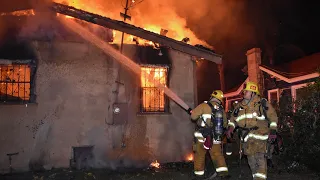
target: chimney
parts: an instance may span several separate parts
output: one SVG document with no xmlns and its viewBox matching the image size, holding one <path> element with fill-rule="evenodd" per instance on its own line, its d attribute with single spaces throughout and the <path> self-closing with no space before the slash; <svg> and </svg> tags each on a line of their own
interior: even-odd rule
<svg viewBox="0 0 320 180">
<path fill-rule="evenodd" d="M 261 64 L 261 49 L 259 48 L 253 48 L 249 50 L 246 52 L 247 57 L 248 73 L 249 81 L 252 81 L 258 84 L 261 95 L 265 94 L 264 93 L 264 85 L 263 74 L 259 67 Z"/>
</svg>

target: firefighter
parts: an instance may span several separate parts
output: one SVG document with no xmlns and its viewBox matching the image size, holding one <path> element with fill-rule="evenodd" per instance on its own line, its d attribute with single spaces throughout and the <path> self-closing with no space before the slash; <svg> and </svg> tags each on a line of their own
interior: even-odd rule
<svg viewBox="0 0 320 180">
<path fill-rule="evenodd" d="M 216 178 L 224 179 L 229 177 L 228 173 L 228 169 L 222 152 L 222 137 L 224 129 L 227 127 L 227 121 L 223 106 L 222 107 L 223 96 L 223 92 L 219 90 L 215 90 L 211 95 L 210 100 L 203 103 L 199 105 L 194 109 L 190 111 L 191 115 L 191 119 L 196 122 L 197 125 L 194 134 L 195 139 L 193 147 L 194 151 L 194 174 L 196 179 L 200 179 L 204 178 L 205 158 L 207 150 L 209 152 L 212 160 L 215 166 L 216 173 L 214 175 L 219 176 Z"/>
<path fill-rule="evenodd" d="M 253 82 L 247 82 L 242 92 L 243 94 L 243 98 L 241 102 L 237 104 L 231 116 L 230 121 L 228 124 L 229 128 L 226 134 L 230 138 L 236 126 L 240 132 L 241 150 L 240 150 L 243 154 L 247 155 L 248 163 L 252 172 L 253 180 L 267 179 L 267 167 L 266 158 L 268 138 L 270 142 L 275 141 L 276 137 L 278 118 L 274 108 L 270 104 L 266 99 L 260 97 L 260 95 L 257 84 Z"/>
</svg>

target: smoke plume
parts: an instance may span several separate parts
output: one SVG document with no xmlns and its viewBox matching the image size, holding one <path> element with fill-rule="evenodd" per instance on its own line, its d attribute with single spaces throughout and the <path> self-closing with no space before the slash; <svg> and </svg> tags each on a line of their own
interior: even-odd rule
<svg viewBox="0 0 320 180">
<path fill-rule="evenodd" d="M 131 16 L 131 20 L 127 20 L 127 22 L 154 32 L 159 33 L 162 28 L 168 30 L 167 36 L 177 40 L 181 40 L 187 36 L 190 40 L 190 44 L 201 44 L 209 46 L 203 39 L 207 39 L 213 35 L 225 36 L 229 35 L 231 29 L 237 29 L 235 22 L 239 21 L 239 13 L 240 15 L 244 3 L 227 3 L 216 0 L 212 1 L 206 0 L 199 2 L 192 0 L 188 0 L 183 2 L 176 0 L 129 0 L 129 9 L 127 14 Z M 113 19 L 122 20 L 124 18 L 120 16 L 120 12 L 124 12 L 126 1 L 110 0 L 107 1 L 97 0 L 90 2 L 82 0 L 69 1 L 61 0 L 54 0 L 59 3 L 63 3 L 91 12 L 107 16 Z M 197 35 L 189 28 L 191 27 L 199 35 Z M 202 38 L 198 38 L 200 34 Z"/>
</svg>

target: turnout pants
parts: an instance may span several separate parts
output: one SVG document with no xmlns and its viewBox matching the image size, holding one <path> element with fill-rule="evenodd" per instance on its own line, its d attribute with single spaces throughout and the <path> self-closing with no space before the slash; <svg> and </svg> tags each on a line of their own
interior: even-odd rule
<svg viewBox="0 0 320 180">
<path fill-rule="evenodd" d="M 221 144 L 213 144 L 212 148 L 209 151 L 211 158 L 218 174 L 218 176 L 221 176 L 228 175 L 228 170 L 221 148 Z M 195 150 L 194 157 L 194 174 L 200 176 L 204 175 L 205 161 L 205 156 L 207 151 L 203 146 L 203 142 L 196 141 L 198 142 L 195 143 L 194 152 Z"/>
<path fill-rule="evenodd" d="M 255 180 L 266 180 L 267 178 L 267 163 L 266 158 L 264 153 L 255 153 L 255 154 L 247 156 L 248 160 L 248 163 L 252 172 L 253 178 Z"/>
<path fill-rule="evenodd" d="M 267 143 L 268 135 L 262 128 L 260 132 L 256 129 L 257 130 L 250 130 L 247 134 L 243 134 L 241 135 L 242 147 L 243 150 L 245 155 L 247 155 L 248 161 L 248 163 L 252 172 L 253 179 L 256 180 L 266 180 L 267 178 L 267 158 L 266 160 Z M 243 130 L 242 133 L 244 132 Z"/>
</svg>

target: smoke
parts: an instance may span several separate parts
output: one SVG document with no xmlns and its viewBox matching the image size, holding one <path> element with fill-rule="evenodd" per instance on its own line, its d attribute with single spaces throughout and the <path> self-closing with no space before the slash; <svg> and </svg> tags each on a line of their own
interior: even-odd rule
<svg viewBox="0 0 320 180">
<path fill-rule="evenodd" d="M 253 26 L 248 22 L 249 15 L 247 1 L 231 1 L 209 0 L 201 0 L 200 2 L 195 0 L 187 0 L 183 1 L 175 0 L 128 0 L 129 9 L 127 14 L 131 16 L 131 20 L 126 20 L 126 22 L 160 34 L 161 28 L 168 30 L 167 36 L 180 41 L 187 36 L 190 40 L 189 44 L 202 44 L 215 49 L 220 53 L 225 53 L 227 48 L 231 45 L 236 45 L 249 42 L 255 38 Z M 120 15 L 120 12 L 124 13 L 124 9 L 126 4 L 126 0 L 95 0 L 91 1 L 83 0 L 53 0 L 56 2 L 65 4 L 94 13 L 109 17 L 118 20 L 124 20 Z M 33 0 L 33 6 L 37 8 L 38 13 L 43 5 L 50 0 Z"/>
<path fill-rule="evenodd" d="M 181 16 L 186 18 L 195 31 L 205 39 L 209 39 L 213 37 L 215 41 L 220 41 L 228 37 L 233 37 L 238 35 L 237 31 L 241 30 L 245 31 L 251 31 L 251 27 L 247 25 L 245 21 L 246 9 L 246 1 L 231 1 L 209 0 L 202 0 L 200 3 L 195 0 L 189 0 L 181 3 L 177 0 L 175 0 L 174 6 L 177 13 Z M 242 34 L 242 39 L 247 33 Z M 195 3 L 198 6 L 194 6 Z"/>
<path fill-rule="evenodd" d="M 139 27 L 145 28 L 148 30 L 159 33 L 162 28 L 168 30 L 167 36 L 177 40 L 181 40 L 186 37 L 190 38 L 190 44 L 201 44 L 213 47 L 220 53 L 225 54 L 231 46 L 234 48 L 245 43 L 255 42 L 256 36 L 255 29 L 251 21 L 252 18 L 250 12 L 249 3 L 245 1 L 232 1 L 210 0 L 201 0 L 201 2 L 194 0 L 187 0 L 183 1 L 177 0 L 129 0 L 129 9 L 127 14 L 131 16 L 131 20 L 125 21 Z M 124 8 L 127 0 L 110 0 L 106 1 L 100 0 L 89 1 L 81 0 L 54 0 L 59 3 L 65 3 L 80 9 L 99 14 L 118 20 L 124 20 L 120 15 L 120 12 L 124 13 Z M 246 53 L 242 51 L 243 55 Z"/>
</svg>

